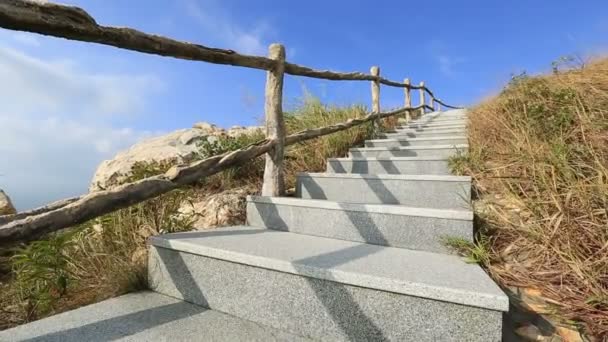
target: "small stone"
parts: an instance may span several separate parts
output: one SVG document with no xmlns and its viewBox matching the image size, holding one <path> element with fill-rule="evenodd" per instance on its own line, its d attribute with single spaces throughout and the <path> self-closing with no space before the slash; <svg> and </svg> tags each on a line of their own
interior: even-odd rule
<svg viewBox="0 0 608 342">
<path fill-rule="evenodd" d="M 528 341 L 543 341 L 544 337 L 542 335 L 540 331 L 536 326 L 532 325 L 527 325 L 517 328 L 515 331 L 516 334 L 521 337 Z"/>
<path fill-rule="evenodd" d="M 11 201 L 11 200 L 7 194 L 1 189 L 0 190 L 0 215 L 9 215 L 16 214 L 17 212 Z"/>
<path fill-rule="evenodd" d="M 559 335 L 560 336 L 561 336 L 564 342 L 583 342 L 583 340 L 579 332 L 575 330 L 569 328 L 563 327 L 557 327 L 557 331 Z"/>
</svg>

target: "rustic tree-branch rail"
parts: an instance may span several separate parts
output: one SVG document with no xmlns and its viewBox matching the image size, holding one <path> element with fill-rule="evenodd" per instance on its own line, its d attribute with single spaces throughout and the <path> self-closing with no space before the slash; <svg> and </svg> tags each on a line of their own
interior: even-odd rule
<svg viewBox="0 0 608 342">
<path fill-rule="evenodd" d="M 20 242 L 32 241 L 46 234 L 76 225 L 113 211 L 133 205 L 158 196 L 188 184 L 192 184 L 204 178 L 234 166 L 247 162 L 272 150 L 278 142 L 268 138 L 240 149 L 192 163 L 188 165 L 174 166 L 164 174 L 150 177 L 131 183 L 125 184 L 113 189 L 95 192 L 79 197 L 74 200 L 67 200 L 57 204 L 53 210 L 36 212 L 24 217 L 13 215 L 11 220 L 0 227 L 0 247 Z M 372 121 L 403 114 L 408 111 L 414 111 L 421 110 L 422 106 L 410 108 L 403 108 L 388 112 L 371 114 L 359 119 L 351 119 L 342 123 L 319 128 L 301 131 L 285 137 L 285 146 L 291 145 L 351 128 Z"/>
<path fill-rule="evenodd" d="M 142 32 L 134 29 L 103 26 L 98 24 L 94 18 L 81 8 L 51 3 L 45 3 L 22 0 L 3 0 L 0 4 L 0 27 L 13 30 L 24 31 L 74 40 L 108 45 L 129 50 L 181 59 L 231 65 L 264 70 L 271 70 L 276 66 L 276 61 L 266 57 L 239 54 L 233 50 L 214 48 L 209 47 Z M 376 76 L 359 72 L 342 73 L 326 70 L 317 70 L 291 63 L 285 63 L 285 73 L 292 75 L 331 80 L 360 81 L 377 81 L 383 85 L 413 89 L 423 89 L 433 98 L 435 97 L 429 88 L 393 81 Z M 450 108 L 458 108 L 449 106 L 442 102 L 441 104 Z"/>
<path fill-rule="evenodd" d="M 36 33 L 74 40 L 102 44 L 139 52 L 196 61 L 245 67 L 267 71 L 266 94 L 266 139 L 237 150 L 186 165 L 175 166 L 162 175 L 150 177 L 109 190 L 98 191 L 81 196 L 52 203 L 43 207 L 12 215 L 0 216 L 0 247 L 33 240 L 55 231 L 74 226 L 110 212 L 142 202 L 232 167 L 266 154 L 266 164 L 262 194 L 272 196 L 280 196 L 283 192 L 283 150 L 287 146 L 344 130 L 372 121 L 404 114 L 408 120 L 415 113 L 424 114 L 426 109 L 435 110 L 434 105 L 457 108 L 446 104 L 435 97 L 432 91 L 422 83 L 413 86 L 408 78 L 403 83 L 391 81 L 380 76 L 380 67 L 372 67 L 369 74 L 357 72 L 343 73 L 326 70 L 318 70 L 286 62 L 284 46 L 277 44 L 271 45 L 269 57 L 255 56 L 240 54 L 232 50 L 213 48 L 146 33 L 134 29 L 102 26 L 87 12 L 77 7 L 48 3 L 19 0 L 1 0 L 0 5 L 0 27 L 10 29 Z M 364 117 L 351 119 L 343 123 L 302 131 L 285 137 L 282 107 L 283 78 L 285 74 L 330 80 L 371 81 L 372 88 L 372 112 Z M 380 106 L 380 84 L 404 88 L 405 108 L 382 113 Z M 411 90 L 420 90 L 420 106 L 411 107 Z M 425 93 L 429 95 L 431 107 L 425 103 Z"/>
</svg>

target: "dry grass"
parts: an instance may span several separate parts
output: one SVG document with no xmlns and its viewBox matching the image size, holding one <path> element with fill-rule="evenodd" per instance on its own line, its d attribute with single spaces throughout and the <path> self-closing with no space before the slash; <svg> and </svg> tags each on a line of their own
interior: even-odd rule
<svg viewBox="0 0 608 342">
<path fill-rule="evenodd" d="M 262 157 L 245 165 L 223 172 L 203 180 L 195 186 L 182 189 L 102 217 L 45 240 L 39 241 L 19 251 L 12 259 L 12 273 L 0 278 L 0 330 L 6 328 L 121 294 L 146 287 L 146 239 L 152 235 L 192 229 L 192 218 L 178 214 L 178 209 L 184 201 L 199 201 L 229 189 L 245 189 L 244 193 L 255 193 L 261 188 L 264 164 Z M 364 125 L 290 147 L 286 153 L 286 187 L 293 187 L 297 172 L 324 170 L 326 157 L 344 156 L 350 147 L 363 141 L 372 134 L 371 125 Z M 350 118 L 361 117 L 366 114 L 366 109 L 358 105 L 345 108 L 328 107 L 311 98 L 307 98 L 300 106 L 286 116 L 286 125 L 290 133 L 309 128 L 319 127 L 345 121 Z M 202 157 L 242 147 L 261 138 L 260 135 L 235 139 L 223 139 L 220 144 L 205 144 L 200 146 Z M 165 171 L 171 165 L 154 163 L 137 165 L 130 180 L 138 179 Z M 238 208 L 231 211 L 242 213 L 240 220 L 244 222 L 244 208 Z M 245 201 L 235 201 L 234 206 L 241 206 Z"/>
<path fill-rule="evenodd" d="M 502 284 L 536 288 L 550 301 L 563 319 L 580 324 L 589 334 L 608 339 L 608 60 L 601 60 L 580 68 L 545 76 L 528 77 L 524 75 L 517 77 L 497 96 L 471 110 L 469 128 L 470 154 L 454 159 L 452 163 L 458 171 L 472 175 L 479 195 L 476 210 L 482 221 L 482 234 L 489 238 L 491 259 L 485 264 L 492 276 Z"/>
</svg>

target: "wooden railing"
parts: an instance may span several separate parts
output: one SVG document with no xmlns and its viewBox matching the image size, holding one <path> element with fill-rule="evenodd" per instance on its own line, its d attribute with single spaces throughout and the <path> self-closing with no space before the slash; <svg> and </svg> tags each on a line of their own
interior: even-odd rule
<svg viewBox="0 0 608 342">
<path fill-rule="evenodd" d="M 277 43 L 270 46 L 268 57 L 243 55 L 231 50 L 213 48 L 149 34 L 132 29 L 100 26 L 89 14 L 80 8 L 49 3 L 44 3 L 21 0 L 1 0 L 0 5 L 0 27 L 15 30 L 25 31 L 69 39 L 115 46 L 120 48 L 169 57 L 267 70 L 265 101 L 266 138 L 247 147 L 184 165 L 174 166 L 164 174 L 146 178 L 139 181 L 122 185 L 113 189 L 100 191 L 69 199 L 55 202 L 43 207 L 13 215 L 0 216 L 0 246 L 33 240 L 49 233 L 78 224 L 108 213 L 155 197 L 265 154 L 266 161 L 262 194 L 268 196 L 280 196 L 284 194 L 283 166 L 284 148 L 290 145 L 340 131 L 369 122 L 377 124 L 378 120 L 402 114 L 407 120 L 424 113 L 426 109 L 441 110 L 442 105 L 448 108 L 459 108 L 445 104 L 421 81 L 417 87 L 406 78 L 403 83 L 388 80 L 380 76 L 380 68 L 375 66 L 370 69 L 370 75 L 358 72 L 346 73 L 316 70 L 286 62 L 285 47 Z M 371 81 L 372 112 L 362 118 L 349 120 L 342 123 L 286 135 L 282 107 L 284 74 L 332 80 Z M 380 111 L 380 84 L 404 88 L 404 107 L 384 113 Z M 412 108 L 411 90 L 419 90 L 420 104 Z M 430 99 L 430 105 L 426 103 L 426 94 Z"/>
</svg>

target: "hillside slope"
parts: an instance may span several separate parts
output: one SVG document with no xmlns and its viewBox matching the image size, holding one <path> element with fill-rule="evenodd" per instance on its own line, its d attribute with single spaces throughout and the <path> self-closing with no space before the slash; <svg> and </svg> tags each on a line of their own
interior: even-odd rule
<svg viewBox="0 0 608 342">
<path fill-rule="evenodd" d="M 562 72 L 555 69 L 552 75 L 530 77 L 524 74 L 513 78 L 501 93 L 471 110 L 469 127 L 470 153 L 452 160 L 453 169 L 473 176 L 478 196 L 476 211 L 479 217 L 481 231 L 479 242 L 470 252 L 475 252 L 477 259 L 486 265 L 492 276 L 504 285 L 532 289 L 550 305 L 546 310 L 565 320 L 573 321 L 591 335 L 608 338 L 608 58 L 584 66 Z"/>
</svg>

